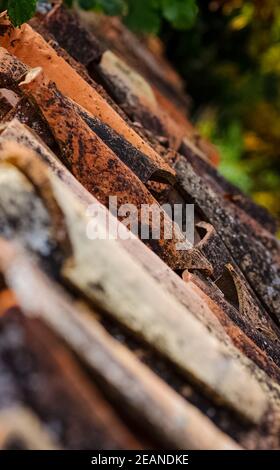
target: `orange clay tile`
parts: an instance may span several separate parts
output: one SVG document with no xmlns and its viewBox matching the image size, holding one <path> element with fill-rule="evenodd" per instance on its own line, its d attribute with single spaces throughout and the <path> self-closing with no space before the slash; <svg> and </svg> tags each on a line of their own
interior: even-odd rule
<svg viewBox="0 0 280 470">
<path fill-rule="evenodd" d="M 99 78 L 111 95 L 133 121 L 139 121 L 147 129 L 159 135 L 164 135 L 168 137 L 170 146 L 177 150 L 185 136 L 197 140 L 197 133 L 180 108 L 174 104 L 158 90 L 157 86 L 152 86 L 147 79 L 132 66 L 132 67 L 110 49 L 106 49 L 96 38 L 92 32 L 85 28 L 79 18 L 60 5 L 56 5 L 40 22 L 36 19 L 30 22 L 39 28 L 46 28 L 56 39 L 61 46 L 78 61 L 88 68 L 89 74 Z M 204 143 L 204 149 L 208 151 L 205 156 L 214 161 L 218 153 Z M 75 35 L 75 41 L 72 40 Z"/>
<path fill-rule="evenodd" d="M 103 98 L 61 57 L 59 57 L 52 47 L 36 32 L 29 25 L 25 24 L 20 28 L 12 29 L 0 38 L 0 44 L 30 67 L 41 66 L 56 84 L 61 92 L 78 103 L 92 114 L 100 119 L 111 127 L 139 150 L 143 152 L 157 164 L 161 168 L 169 173 L 174 174 L 172 170 L 152 148 L 132 129 L 127 124 Z"/>
<path fill-rule="evenodd" d="M 140 210 L 142 204 L 153 205 L 161 220 L 165 214 L 156 201 L 141 182 L 127 166 L 123 164 L 111 150 L 86 124 L 76 111 L 74 105 L 58 91 L 55 84 L 49 81 L 40 68 L 33 70 L 26 76 L 26 80 L 19 85 L 21 89 L 36 102 L 49 125 L 62 153 L 62 158 L 64 163 L 84 186 L 90 192 L 102 203 L 108 207 L 109 196 L 117 196 L 119 204 L 133 204 Z M 166 220 L 174 237 L 170 240 L 164 239 L 162 235 L 160 240 L 152 240 L 153 248 L 171 267 L 188 267 L 190 263 L 198 268 L 205 265 L 206 269 L 210 269 L 209 264 L 203 257 L 196 253 L 193 261 L 188 250 L 178 251 L 175 245 L 184 236 L 178 231 L 167 216 Z"/>
</svg>

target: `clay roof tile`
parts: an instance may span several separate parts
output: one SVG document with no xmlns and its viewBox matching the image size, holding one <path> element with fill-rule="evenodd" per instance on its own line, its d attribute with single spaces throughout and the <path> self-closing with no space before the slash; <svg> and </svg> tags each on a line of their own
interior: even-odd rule
<svg viewBox="0 0 280 470">
<path fill-rule="evenodd" d="M 159 41 L 140 40 L 123 26 L 118 18 L 99 17 L 91 13 L 73 15 L 56 3 L 55 8 L 39 14 L 28 24 L 13 29 L 4 11 L 0 16 L 0 342 L 0 448 L 12 448 L 17 437 L 24 448 L 138 449 L 145 448 L 208 449 L 279 448 L 280 367 L 279 352 L 280 279 L 279 244 L 275 237 L 276 223 L 270 215 L 223 178 L 215 167 L 219 157 L 213 145 L 203 140 L 189 121 L 182 81 L 164 58 Z M 173 221 L 172 212 L 166 219 L 173 235 L 171 239 L 146 240 L 146 245 L 125 225 L 125 213 L 118 218 L 107 210 L 109 196 L 118 196 L 118 203 L 154 206 L 159 217 L 157 225 L 160 229 L 165 212 L 161 205 L 169 203 L 173 212 L 178 204 L 194 203 L 194 243 L 185 250 L 177 250 L 177 242 L 183 240 L 183 234 Z M 96 226 L 102 236 L 93 240 L 88 236 L 89 211 L 93 205 L 102 215 Z M 30 367 L 22 369 L 18 354 L 30 358 Z M 59 423 L 49 432 L 49 422 Z M 146 221 L 151 233 L 151 218 Z"/>
</svg>

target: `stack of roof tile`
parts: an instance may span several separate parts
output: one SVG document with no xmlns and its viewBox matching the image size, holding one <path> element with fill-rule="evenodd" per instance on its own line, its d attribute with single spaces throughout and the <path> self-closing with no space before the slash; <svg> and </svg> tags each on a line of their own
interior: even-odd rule
<svg viewBox="0 0 280 470">
<path fill-rule="evenodd" d="M 274 449 L 280 447 L 280 284 L 279 243 L 275 237 L 276 224 L 268 214 L 221 177 L 215 167 L 219 156 L 213 146 L 199 137 L 186 115 L 188 101 L 181 81 L 156 48 L 142 42 L 123 27 L 119 20 L 70 12 L 55 2 L 44 6 L 30 23 L 14 30 L 4 11 L 0 17 L 0 340 L 0 447 L 5 448 L 131 449 L 135 448 L 238 449 Z M 87 235 L 88 207 L 95 203 L 122 233 L 128 235 L 127 227 L 106 210 L 110 195 L 117 196 L 120 204 L 154 204 L 160 220 L 163 215 L 162 203 L 195 203 L 196 243 L 191 249 L 178 251 L 175 244 L 184 236 L 169 218 L 167 222 L 173 234 L 172 239 L 147 240 L 146 245 L 136 236 L 90 240 Z M 108 234 L 109 226 L 100 222 L 99 229 Z"/>
</svg>

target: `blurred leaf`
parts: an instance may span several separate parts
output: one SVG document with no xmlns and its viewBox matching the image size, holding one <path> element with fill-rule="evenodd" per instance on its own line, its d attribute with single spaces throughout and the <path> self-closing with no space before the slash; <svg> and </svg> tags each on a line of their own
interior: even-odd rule
<svg viewBox="0 0 280 470">
<path fill-rule="evenodd" d="M 256 202 L 261 205 L 265 207 L 273 214 L 277 217 L 279 218 L 280 216 L 279 202 L 280 194 L 279 190 L 274 192 L 268 191 L 261 191 L 253 193 L 253 197 L 255 201 Z M 280 232 L 279 230 L 278 236 L 280 239 Z"/>
<path fill-rule="evenodd" d="M 27 21 L 34 15 L 36 7 L 37 0 L 8 0 L 8 13 L 11 20 L 14 25 L 15 26 L 19 26 L 23 23 Z"/>
<path fill-rule="evenodd" d="M 225 162 L 224 162 L 220 164 L 219 170 L 222 175 L 228 180 L 238 187 L 245 193 L 249 193 L 252 187 L 252 182 L 249 176 L 241 165 L 236 165 Z"/>
<path fill-rule="evenodd" d="M 250 131 L 248 131 L 244 133 L 244 146 L 245 150 L 250 151 L 254 151 L 258 152 L 259 151 L 263 151 L 267 150 L 267 146 L 265 142 L 254 132 Z"/>
<path fill-rule="evenodd" d="M 198 8 L 195 0 L 162 0 L 162 9 L 164 18 L 171 22 L 173 27 L 177 29 L 186 29 L 193 25 L 198 12 Z"/>
<path fill-rule="evenodd" d="M 280 75 L 280 44 L 273 44 L 266 50 L 260 59 L 261 64 L 263 72 L 266 73 L 270 73 L 274 72 Z"/>
<path fill-rule="evenodd" d="M 240 30 L 248 26 L 252 19 L 254 14 L 254 5 L 251 3 L 249 3 L 248 2 L 244 4 L 240 10 L 239 14 L 233 17 L 230 23 L 230 25 L 231 29 L 236 30 Z"/>
<path fill-rule="evenodd" d="M 128 9 L 127 14 L 125 17 L 125 22 L 132 30 L 143 32 L 156 34 L 159 30 L 161 22 L 161 17 L 159 13 L 160 4 L 160 0 L 128 0 Z"/>
</svg>

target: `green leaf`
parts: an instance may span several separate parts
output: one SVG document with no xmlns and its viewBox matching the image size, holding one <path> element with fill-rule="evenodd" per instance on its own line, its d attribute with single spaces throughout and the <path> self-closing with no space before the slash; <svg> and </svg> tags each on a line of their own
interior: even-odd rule
<svg viewBox="0 0 280 470">
<path fill-rule="evenodd" d="M 159 30 L 161 22 L 160 5 L 160 0 L 128 0 L 128 12 L 125 18 L 125 24 L 133 30 L 146 33 L 151 33 L 156 34 Z"/>
<path fill-rule="evenodd" d="M 29 20 L 34 14 L 35 13 L 37 0 L 8 0 L 8 13 L 11 20 L 14 25 L 15 26 L 19 26 L 23 23 Z"/>
<path fill-rule="evenodd" d="M 193 24 L 198 12 L 198 8 L 196 4 L 196 0 L 162 0 L 162 11 L 164 18 L 170 22 L 174 28 L 183 30 L 188 28 L 193 25 Z"/>
</svg>

